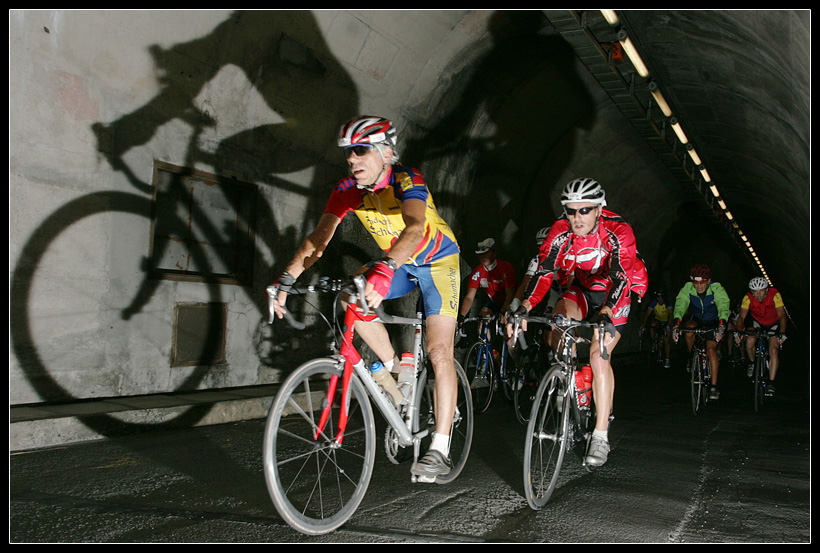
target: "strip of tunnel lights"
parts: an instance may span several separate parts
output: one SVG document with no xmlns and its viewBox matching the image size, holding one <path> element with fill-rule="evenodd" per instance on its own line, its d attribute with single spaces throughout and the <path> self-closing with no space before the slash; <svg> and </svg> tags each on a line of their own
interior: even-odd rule
<svg viewBox="0 0 820 553">
<path fill-rule="evenodd" d="M 708 185 L 710 191 L 715 198 L 724 215 L 736 231 L 756 263 L 762 274 L 771 285 L 771 281 L 763 265 L 745 234 L 740 230 L 739 226 L 722 198 L 716 185 L 712 182 L 711 178 L 700 157 L 686 135 L 678 119 L 673 116 L 673 111 L 659 89 L 657 82 L 650 80 L 647 86 L 653 98 L 665 117 L 669 118 L 669 123 L 681 143 L 698 169 L 704 182 Z M 644 78 L 648 78 L 650 74 L 646 65 L 625 29 L 620 28 L 617 33 L 617 38 L 628 58 L 639 75 Z M 611 26 L 617 26 L 621 22 L 615 10 L 600 10 L 603 17 Z"/>
</svg>

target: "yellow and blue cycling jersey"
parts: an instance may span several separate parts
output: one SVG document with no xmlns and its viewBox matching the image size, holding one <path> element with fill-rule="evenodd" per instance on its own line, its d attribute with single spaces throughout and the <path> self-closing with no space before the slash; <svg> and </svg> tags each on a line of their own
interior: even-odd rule
<svg viewBox="0 0 820 553">
<path fill-rule="evenodd" d="M 648 308 L 652 313 L 653 318 L 660 322 L 665 324 L 670 321 L 672 314 L 673 306 L 664 300 L 654 299 L 648 306 Z"/>
<path fill-rule="evenodd" d="M 452 230 L 439 214 L 421 173 L 409 167 L 394 165 L 380 185 L 373 192 L 357 188 L 355 178 L 349 177 L 341 180 L 334 189 L 326 205 L 325 212 L 344 218 L 348 212 L 353 212 L 383 251 L 388 253 L 405 227 L 402 211 L 402 203 L 407 200 L 416 199 L 426 202 L 425 232 L 421 241 L 406 263 L 395 274 L 387 299 L 399 297 L 410 291 L 416 285 L 407 275 L 415 276 L 421 288 L 427 315 L 438 314 L 457 316 L 460 291 L 459 248 Z"/>
</svg>

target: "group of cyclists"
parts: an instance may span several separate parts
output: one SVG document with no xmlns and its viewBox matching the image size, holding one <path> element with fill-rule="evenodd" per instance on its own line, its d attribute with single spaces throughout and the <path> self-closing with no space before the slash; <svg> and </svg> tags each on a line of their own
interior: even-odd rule
<svg viewBox="0 0 820 553">
<path fill-rule="evenodd" d="M 457 397 L 457 380 L 454 365 L 454 339 L 459 320 L 471 310 L 478 288 L 490 291 L 491 302 L 482 308 L 522 318 L 540 304 L 554 302 L 553 312 L 575 319 L 603 321 L 607 325 L 602 337 L 596 331 L 590 344 L 589 363 L 593 372 L 593 397 L 598 418 L 586 454 L 586 463 L 593 467 L 605 464 L 610 451 L 608 429 L 614 394 L 614 375 L 610 359 L 600 355 L 601 341 L 610 353 L 620 341 L 630 310 L 630 293 L 644 294 L 647 285 L 646 268 L 638 253 L 633 228 L 621 217 L 608 209 L 604 188 L 593 178 L 580 178 L 567 183 L 561 195 L 562 213 L 554 223 L 538 232 L 539 250 L 519 289 L 512 266 L 498 257 L 493 239 L 482 240 L 474 250 L 481 262 L 468 279 L 466 296 L 461 299 L 460 250 L 453 231 L 439 214 L 421 172 L 399 163 L 396 130 L 389 120 L 375 116 L 359 116 L 342 125 L 337 145 L 343 149 L 351 175 L 338 181 L 314 230 L 305 238 L 290 263 L 269 289 L 278 318 L 284 316 L 287 293 L 300 275 L 322 256 L 344 216 L 353 211 L 385 254 L 361 268 L 367 282 L 364 295 L 369 307 L 376 308 L 385 300 L 403 296 L 418 286 L 423 300 L 427 329 L 427 349 L 435 374 L 435 400 L 436 430 L 429 450 L 410 469 L 415 476 L 433 477 L 450 473 L 449 434 Z M 679 295 L 672 314 L 677 328 L 688 305 L 698 303 L 703 311 L 684 324 L 711 324 L 715 320 L 715 339 L 719 339 L 728 316 L 728 297 L 718 283 L 711 282 L 708 268 L 699 266 Z M 384 325 L 377 321 L 358 321 L 354 329 L 389 371 L 398 372 L 399 362 Z M 745 305 L 754 314 L 776 312 L 769 308 L 770 294 L 761 299 L 753 293 Z M 551 345 L 555 350 L 558 335 L 551 336 Z M 717 360 L 712 378 L 717 377 Z M 520 326 L 526 331 L 526 318 Z"/>
<path fill-rule="evenodd" d="M 778 371 L 780 346 L 786 338 L 787 317 L 781 293 L 762 277 L 753 277 L 748 284 L 748 292 L 744 294 L 737 312 L 732 310 L 730 296 L 720 283 L 713 280 L 710 267 L 701 263 L 691 268 L 689 281 L 680 289 L 673 303 L 668 302 L 663 290 L 656 290 L 654 298 L 647 307 L 643 322 L 654 338 L 656 332 L 662 332 L 666 367 L 670 366 L 670 339 L 677 342 L 683 329 L 701 329 L 707 332 L 705 338 L 707 355 L 711 369 L 710 399 L 717 400 L 720 394 L 717 386 L 720 360 L 718 345 L 723 340 L 732 341 L 740 348 L 742 359 L 744 351 L 747 361 L 747 376 L 751 376 L 753 368 L 755 336 L 743 336 L 748 321 L 755 330 L 760 329 L 772 334 L 769 340 L 769 371 L 765 394 L 772 396 L 775 392 L 774 382 Z M 687 348 L 691 352 L 695 338 L 692 333 L 686 333 L 685 340 Z"/>
</svg>

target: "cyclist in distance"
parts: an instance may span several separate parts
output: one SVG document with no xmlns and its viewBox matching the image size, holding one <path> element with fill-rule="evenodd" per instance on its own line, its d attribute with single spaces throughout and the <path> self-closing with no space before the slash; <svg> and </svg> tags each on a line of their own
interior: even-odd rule
<svg viewBox="0 0 820 553">
<path fill-rule="evenodd" d="M 338 145 L 343 148 L 351 175 L 340 180 L 332 192 L 315 229 L 303 242 L 290 263 L 274 284 L 278 290 L 274 307 L 279 317 L 283 316 L 286 293 L 301 274 L 322 256 L 340 223 L 347 213 L 353 212 L 386 255 L 362 268 L 367 281 L 364 297 L 370 307 L 376 308 L 386 299 L 401 297 L 419 285 L 426 313 L 426 333 L 428 353 L 435 373 L 435 407 L 436 429 L 430 449 L 410 471 L 417 476 L 435 476 L 449 474 L 452 465 L 449 456 L 449 436 L 457 398 L 457 378 L 454 365 L 454 339 L 458 310 L 460 281 L 458 244 L 452 231 L 438 213 L 423 176 L 415 169 L 398 164 L 396 131 L 390 120 L 373 116 L 362 116 L 351 119 L 341 127 Z M 395 354 L 385 327 L 379 322 L 358 321 L 354 329 L 385 365 L 393 371 L 398 370 Z"/>
<path fill-rule="evenodd" d="M 708 265 L 700 264 L 690 269 L 690 281 L 681 288 L 676 297 L 673 314 L 673 339 L 677 342 L 682 321 L 684 328 L 710 330 L 705 334 L 707 355 L 711 371 L 711 381 L 710 399 L 719 399 L 719 393 L 717 388 L 718 370 L 718 362 L 717 343 L 722 339 L 730 312 L 731 304 L 728 294 L 721 284 L 711 280 L 711 271 Z M 686 333 L 687 350 L 691 353 L 695 338 L 694 334 Z M 692 318 L 683 323 L 683 318 L 688 309 Z"/>
<path fill-rule="evenodd" d="M 670 368 L 670 352 L 671 348 L 670 339 L 668 332 L 668 328 L 673 310 L 673 305 L 667 302 L 662 290 L 657 290 L 654 295 L 654 299 L 647 307 L 647 311 L 644 320 L 644 325 L 648 325 L 649 331 L 654 341 L 657 332 L 663 332 L 663 344 L 665 357 L 664 364 L 665 368 Z"/>
<path fill-rule="evenodd" d="M 595 428 L 585 459 L 587 465 L 598 467 L 607 461 L 610 449 L 608 435 L 609 420 L 613 405 L 614 375 L 610 360 L 602 358 L 600 346 L 602 341 L 608 353 L 613 350 L 620 338 L 629 313 L 631 284 L 637 256 L 636 243 L 632 227 L 620 216 L 606 209 L 605 192 L 598 182 L 590 178 L 580 178 L 572 181 L 565 186 L 560 199 L 565 213 L 556 220 L 540 248 L 538 267 L 525 292 L 518 314 L 528 313 L 546 298 L 554 281 L 558 279 L 564 291 L 556 303 L 553 313 L 579 320 L 606 320 L 608 329 L 603 336 L 594 335 L 590 347 L 590 364 L 593 370 L 593 397 L 597 415 Z M 551 344 L 553 351 L 557 349 L 559 336 L 554 331 Z M 526 331 L 526 320 L 521 326 Z"/>
<path fill-rule="evenodd" d="M 749 280 L 749 292 L 742 298 L 738 320 L 738 332 L 742 332 L 745 328 L 745 320 L 748 314 L 752 314 L 752 324 L 755 329 L 778 332 L 779 336 L 772 336 L 769 340 L 769 380 L 766 386 L 766 395 L 775 395 L 774 382 L 779 365 L 779 346 L 786 338 L 785 333 L 787 321 L 784 303 L 778 289 L 770 287 L 768 281 L 762 277 L 756 277 Z M 746 339 L 746 351 L 749 359 L 754 360 L 754 349 L 756 338 L 749 335 Z M 753 366 L 753 361 L 751 361 L 748 368 L 748 376 L 752 376 Z M 736 343 L 740 343 L 740 333 L 736 337 Z"/>
<path fill-rule="evenodd" d="M 475 251 L 479 258 L 479 265 L 474 268 L 468 279 L 468 290 L 461 302 L 459 320 L 469 314 L 479 289 L 483 290 L 489 297 L 489 301 L 481 308 L 479 316 L 492 315 L 506 310 L 514 297 L 517 285 L 516 275 L 513 266 L 508 262 L 498 258 L 494 238 L 488 238 L 478 244 Z"/>
</svg>

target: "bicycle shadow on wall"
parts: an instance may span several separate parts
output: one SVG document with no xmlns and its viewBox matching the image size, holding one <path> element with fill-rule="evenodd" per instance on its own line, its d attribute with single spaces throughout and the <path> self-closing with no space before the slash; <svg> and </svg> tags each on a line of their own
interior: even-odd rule
<svg viewBox="0 0 820 553">
<path fill-rule="evenodd" d="M 552 224 L 557 216 L 550 201 L 552 188 L 566 184 L 556 182 L 575 153 L 577 131 L 591 128 L 596 109 L 592 97 L 577 72 L 575 54 L 563 38 L 549 33 L 543 14 L 539 10 L 499 11 L 491 16 L 487 29 L 493 44 L 488 51 L 449 80 L 453 84 L 441 96 L 437 106 L 431 112 L 445 115 L 406 147 L 405 157 L 415 163 L 425 162 L 436 169 L 425 168 L 424 172 L 449 174 L 452 187 L 445 193 L 437 192 L 438 203 L 456 210 L 453 225 L 463 252 L 474 262 L 470 254 L 475 243 L 490 236 L 494 237 L 506 259 L 517 267 L 524 266 L 535 252 L 535 233 L 542 227 Z"/>
<path fill-rule="evenodd" d="M 112 220 L 131 217 L 146 218 L 153 222 L 159 200 L 171 205 L 164 223 L 168 236 L 180 236 L 194 226 L 198 240 L 187 240 L 185 253 L 193 273 L 207 273 L 215 263 L 231 267 L 238 225 L 251 232 L 249 280 L 239 283 L 263 316 L 267 309 L 263 287 L 289 259 L 313 216 L 318 218 L 326 200 L 326 189 L 345 169 L 334 143 L 340 122 L 358 112 L 358 93 L 351 78 L 330 52 L 310 11 L 237 11 L 206 36 L 165 49 L 151 46 L 161 89 L 149 102 L 112 122 L 93 124 L 98 149 L 113 169 L 122 173 L 136 192 L 108 191 L 91 193 L 71 201 L 46 218 L 25 242 L 10 282 L 10 333 L 12 349 L 29 383 L 45 402 L 77 399 L 59 379 L 60 363 L 39 349 L 30 311 L 34 303 L 36 282 L 47 252 L 56 248 L 70 227 L 77 233 L 78 223 L 99 215 Z M 231 66 L 240 70 L 252 90 L 283 122 L 245 128 L 202 148 L 203 138 L 226 114 L 196 103 L 202 92 L 222 69 Z M 131 299 L 113 298 L 101 318 L 109 318 L 111 334 L 96 338 L 102 349 L 133 340 L 140 330 L 126 323 L 146 314 L 146 307 L 157 296 L 161 281 L 156 278 L 156 261 L 168 256 L 168 242 L 142 259 L 138 289 Z M 135 168 L 128 153 L 150 148 L 149 143 L 167 123 L 188 124 L 191 136 L 181 164 L 184 171 L 170 179 L 162 190 L 137 175 L 146 173 L 144 167 Z M 206 214 L 208 206 L 191 203 L 183 217 L 184 206 L 172 207 L 183 197 L 191 198 L 183 183 L 200 166 L 211 167 L 220 199 L 239 215 L 235 222 L 221 221 Z M 84 416 L 79 419 L 91 429 L 109 435 L 168 425 L 192 426 L 209 412 L 210 405 L 192 407 L 170 421 L 153 424 L 128 424 L 107 415 Z M 217 327 L 223 324 L 224 312 L 216 306 L 225 303 L 222 278 L 204 278 L 200 281 L 207 291 L 209 309 L 200 359 L 215 358 Z M 270 204 L 297 194 L 305 206 L 304 228 L 279 230 L 277 215 Z M 324 266 L 341 269 L 343 255 L 367 257 L 365 253 L 337 244 L 328 250 Z M 215 368 L 207 365 L 196 366 L 176 391 L 196 390 Z M 269 187 L 268 196 L 254 186 L 238 202 L 236 173 L 248 181 Z M 306 187 L 290 182 L 282 175 L 312 170 L 311 182 Z M 172 155 L 167 152 L 141 151 L 147 162 Z M 114 257 L 128 246 L 109 245 Z M 132 238 L 114 229 L 112 236 L 123 241 Z M 222 250 L 204 248 L 203 244 L 223 244 Z M 83 291 L 72 288 L 71 295 L 82 297 Z"/>
</svg>

